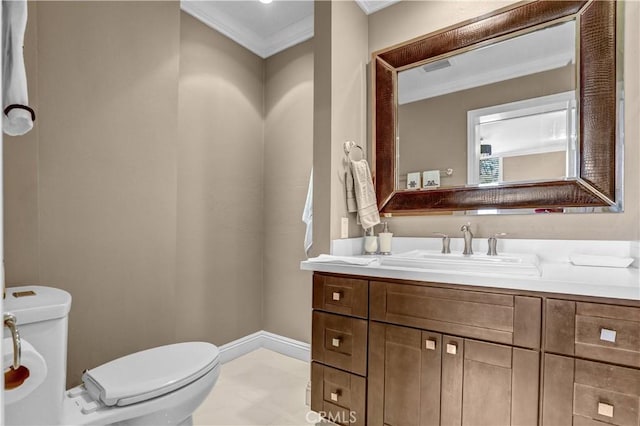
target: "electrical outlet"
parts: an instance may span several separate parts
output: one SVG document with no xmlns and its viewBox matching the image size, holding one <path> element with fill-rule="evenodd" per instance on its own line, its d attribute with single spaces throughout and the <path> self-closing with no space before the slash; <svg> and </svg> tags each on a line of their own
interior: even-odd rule
<svg viewBox="0 0 640 426">
<path fill-rule="evenodd" d="M 349 229 L 349 221 L 348 217 L 342 217 L 341 220 L 341 234 L 340 238 L 345 239 L 345 238 L 349 238 L 349 232 L 348 227 Z"/>
</svg>

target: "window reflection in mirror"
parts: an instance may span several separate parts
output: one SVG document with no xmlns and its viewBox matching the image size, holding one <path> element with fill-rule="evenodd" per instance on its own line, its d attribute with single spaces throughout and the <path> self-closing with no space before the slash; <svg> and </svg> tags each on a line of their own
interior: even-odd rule
<svg viewBox="0 0 640 426">
<path fill-rule="evenodd" d="M 576 97 L 575 24 L 573 20 L 527 33 L 496 43 L 398 72 L 398 189 L 407 189 L 407 177 L 411 172 L 413 179 L 418 174 L 423 177 L 420 187 L 427 188 L 496 184 L 576 176 Z M 441 170 L 438 187 L 427 181 L 426 176 L 433 176 Z M 453 168 L 453 174 L 443 173 Z"/>
<path fill-rule="evenodd" d="M 467 172 L 468 184 L 497 184 L 505 182 L 540 181 L 547 179 L 560 179 L 566 177 L 577 177 L 576 157 L 576 120 L 577 116 L 575 91 L 563 93 L 476 110 L 468 111 L 467 129 L 468 133 L 467 148 Z"/>
</svg>

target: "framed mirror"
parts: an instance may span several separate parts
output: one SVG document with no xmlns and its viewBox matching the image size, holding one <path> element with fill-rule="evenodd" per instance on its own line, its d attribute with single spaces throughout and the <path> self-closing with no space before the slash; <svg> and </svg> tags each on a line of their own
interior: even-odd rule
<svg viewBox="0 0 640 426">
<path fill-rule="evenodd" d="M 374 177 L 380 212 L 390 214 L 425 214 L 437 212 L 517 212 L 622 211 L 621 115 L 623 91 L 616 40 L 618 6 L 615 1 L 534 1 L 501 10 L 375 53 L 372 57 Z"/>
</svg>

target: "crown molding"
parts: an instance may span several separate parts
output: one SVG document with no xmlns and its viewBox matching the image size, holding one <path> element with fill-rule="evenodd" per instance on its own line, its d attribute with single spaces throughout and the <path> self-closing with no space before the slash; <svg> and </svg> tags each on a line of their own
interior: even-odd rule
<svg viewBox="0 0 640 426">
<path fill-rule="evenodd" d="M 394 4 L 401 0 L 355 0 L 362 10 L 368 15 L 369 15 L 378 11 Z"/>
<path fill-rule="evenodd" d="M 283 50 L 312 38 L 314 34 L 314 19 L 312 15 L 291 24 L 272 36 L 267 38 L 262 37 L 230 15 L 220 11 L 216 11 L 215 15 L 206 10 L 196 1 L 181 1 L 181 10 L 185 12 L 264 59 Z"/>
</svg>

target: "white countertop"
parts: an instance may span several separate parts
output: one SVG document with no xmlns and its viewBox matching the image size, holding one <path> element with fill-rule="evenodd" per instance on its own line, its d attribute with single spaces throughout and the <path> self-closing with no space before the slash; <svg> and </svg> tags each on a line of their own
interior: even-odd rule
<svg viewBox="0 0 640 426">
<path fill-rule="evenodd" d="M 550 246 L 543 247 L 545 254 L 539 255 L 541 276 L 504 275 L 496 273 L 472 273 L 453 271 L 431 270 L 405 267 L 373 265 L 363 266 L 334 263 L 301 262 L 301 269 L 305 270 L 380 278 L 411 280 L 531 291 L 575 295 L 613 298 L 640 301 L 640 272 L 637 267 L 621 268 L 578 266 L 571 264 L 566 256 L 566 251 L 575 252 L 578 245 L 560 241 L 550 241 Z M 333 245 L 332 254 L 341 255 L 355 255 L 349 251 L 359 250 L 360 239 L 350 239 Z M 432 242 L 426 241 L 438 239 L 416 239 L 404 238 L 411 241 L 397 242 L 401 249 L 396 252 L 419 245 L 433 246 Z M 519 246 L 526 245 L 539 248 L 547 244 L 539 240 L 519 240 Z M 636 242 L 597 242 L 601 246 L 608 246 L 607 254 L 618 243 L 625 243 L 634 250 Z M 624 255 L 624 244 L 616 254 Z M 586 250 L 586 254 L 594 254 L 594 249 Z M 548 258 L 551 252 L 555 253 L 553 259 Z"/>
</svg>

